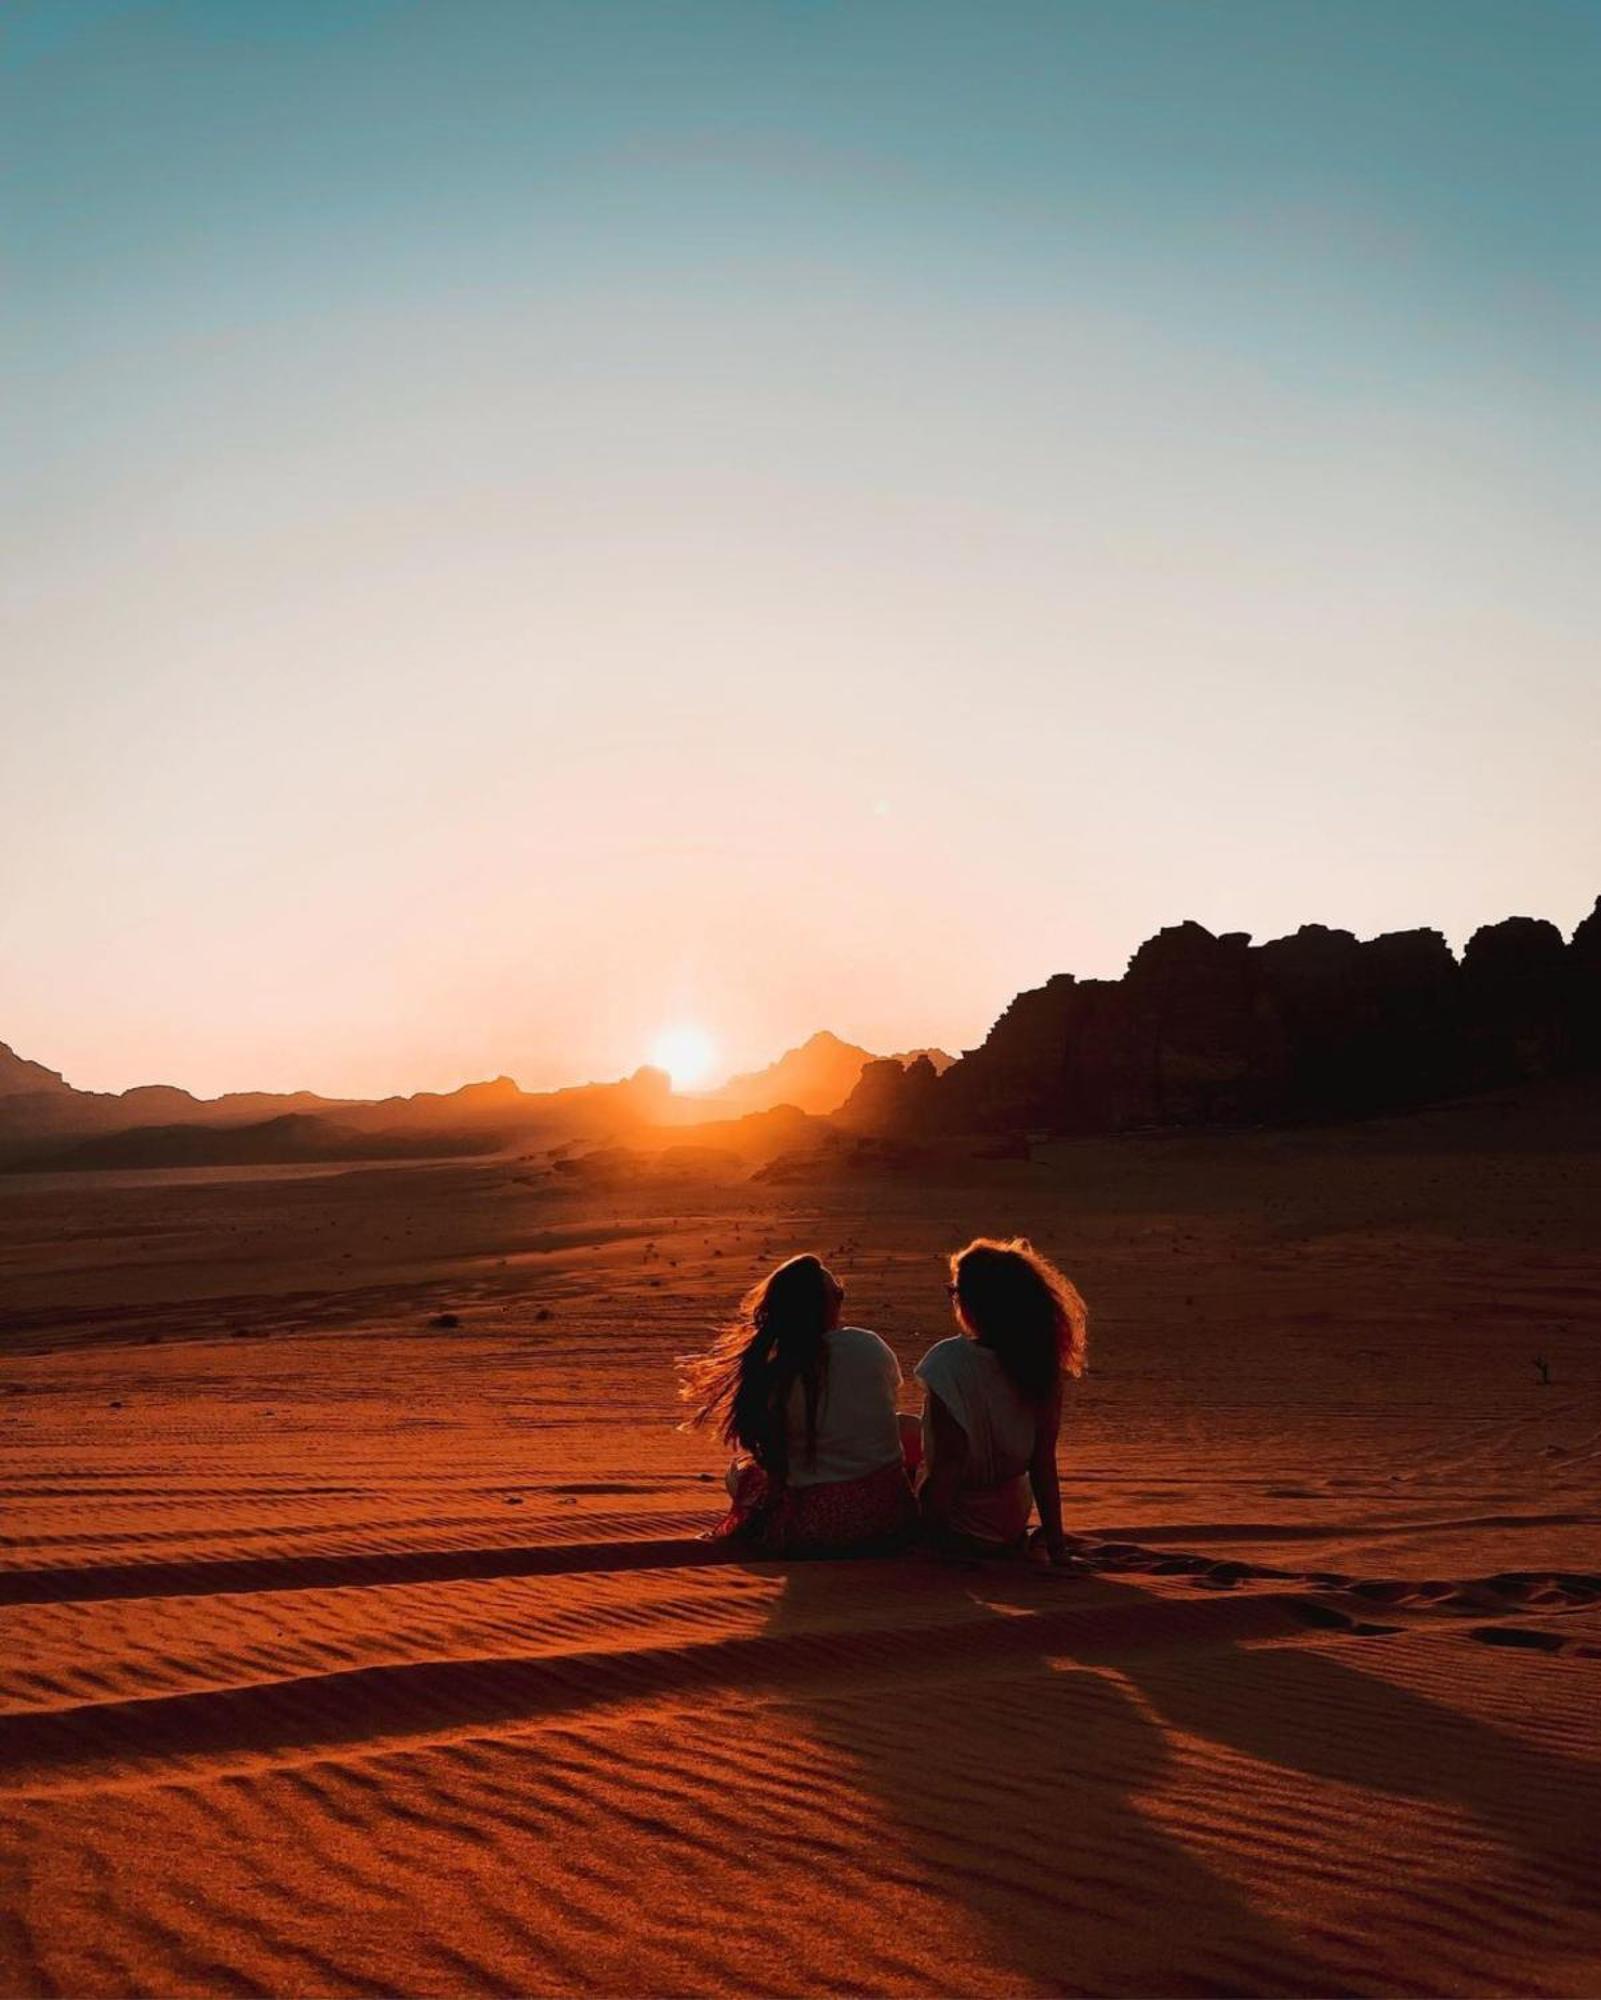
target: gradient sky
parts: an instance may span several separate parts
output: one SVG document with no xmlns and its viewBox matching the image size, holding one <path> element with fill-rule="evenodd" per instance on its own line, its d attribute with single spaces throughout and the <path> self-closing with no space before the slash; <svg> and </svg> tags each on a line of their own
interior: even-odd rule
<svg viewBox="0 0 1601 2000">
<path fill-rule="evenodd" d="M 1114 975 L 1143 936 L 1185 916 L 1267 937 L 1315 919 L 1369 932 L 1430 922 L 1453 939 L 1512 911 L 1574 924 L 1601 889 L 1601 119 L 1601 6 L 1522 0 L 1157 0 L 646 0 L 0 0 L 0 1038 L 95 1088 L 152 1080 L 377 1094 L 508 1070 L 529 1086 L 630 1070 L 669 1020 L 701 1022 L 740 1068 L 826 1025 L 876 1048 L 975 1043 L 1013 992 L 1058 970 Z"/>
</svg>

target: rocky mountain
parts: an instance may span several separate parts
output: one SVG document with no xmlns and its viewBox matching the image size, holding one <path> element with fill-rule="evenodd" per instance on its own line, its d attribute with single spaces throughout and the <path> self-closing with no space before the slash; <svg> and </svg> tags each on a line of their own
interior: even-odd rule
<svg viewBox="0 0 1601 2000">
<path fill-rule="evenodd" d="M 871 1053 L 824 1029 L 761 1070 L 735 1076 L 717 1090 L 681 1100 L 676 1115 L 682 1119 L 729 1118 L 788 1105 L 817 1116 L 838 1110 L 855 1087 L 865 1064 L 872 1060 Z"/>
<path fill-rule="evenodd" d="M 1600 900 L 1569 941 L 1544 921 L 1515 917 L 1475 932 L 1459 962 L 1438 932 L 1424 929 L 1366 939 L 1316 924 L 1256 947 L 1245 933 L 1213 934 L 1192 921 L 1163 930 L 1136 950 L 1121 980 L 1083 980 L 1063 973 L 1010 1002 L 982 1044 L 938 1076 L 917 1065 L 870 1064 L 838 1118 L 855 1132 L 898 1137 L 989 1131 L 1079 1132 L 1339 1118 L 1400 1109 L 1513 1082 L 1601 1066 L 1601 905 Z"/>
<path fill-rule="evenodd" d="M 906 1068 L 925 1058 L 937 1075 L 941 1074 L 954 1065 L 956 1058 L 940 1048 L 931 1046 L 902 1052 L 886 1058 Z"/>
<path fill-rule="evenodd" d="M 208 1100 L 164 1084 L 114 1094 L 77 1091 L 57 1077 L 54 1087 L 0 1093 L 0 1168 L 220 1165 L 490 1152 L 525 1139 L 598 1141 L 660 1122 L 670 1099 L 669 1080 L 660 1070 L 642 1069 L 623 1081 L 526 1094 L 507 1076 L 454 1090 L 371 1101 L 329 1100 L 310 1094 L 235 1093 Z M 57 1074 L 12 1057 L 19 1070 Z"/>
<path fill-rule="evenodd" d="M 892 1134 L 904 1138 L 930 1134 L 940 1128 L 942 1102 L 937 1087 L 940 1074 L 928 1052 L 917 1052 L 908 1059 L 890 1057 L 867 1062 L 856 1087 L 835 1116 L 836 1123 L 857 1134 Z M 953 1066 L 954 1058 L 945 1064 L 947 1070 Z"/>
<path fill-rule="evenodd" d="M 58 1072 L 16 1056 L 10 1048 L 0 1043 L 0 1152 L 10 1145 L 163 1124 L 227 1127 L 249 1124 L 292 1113 L 322 1113 L 342 1106 L 309 1093 L 229 1093 L 214 1099 L 199 1099 L 186 1090 L 170 1085 L 136 1086 L 117 1094 L 74 1089 Z"/>
<path fill-rule="evenodd" d="M 925 1059 L 938 1074 L 951 1067 L 955 1059 L 939 1048 L 913 1050 L 882 1059 L 824 1029 L 761 1070 L 738 1075 L 716 1091 L 676 1100 L 672 1115 L 683 1122 L 747 1115 L 788 1105 L 818 1117 L 837 1112 L 855 1090 L 866 1066 L 885 1060 L 903 1068 Z"/>
<path fill-rule="evenodd" d="M 38 1094 L 50 1095 L 70 1092 L 71 1088 L 60 1074 L 38 1063 L 20 1057 L 6 1044 L 0 1042 L 0 1098 Z"/>
</svg>

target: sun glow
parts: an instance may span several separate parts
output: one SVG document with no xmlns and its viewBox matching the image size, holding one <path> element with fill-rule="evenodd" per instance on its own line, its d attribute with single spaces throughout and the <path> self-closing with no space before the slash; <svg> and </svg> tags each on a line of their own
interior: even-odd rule
<svg viewBox="0 0 1601 2000">
<path fill-rule="evenodd" d="M 716 1045 L 705 1031 L 693 1025 L 679 1025 L 663 1029 L 654 1043 L 650 1059 L 653 1065 L 668 1072 L 673 1090 L 680 1092 L 694 1090 L 705 1085 L 711 1078 L 716 1057 Z"/>
</svg>

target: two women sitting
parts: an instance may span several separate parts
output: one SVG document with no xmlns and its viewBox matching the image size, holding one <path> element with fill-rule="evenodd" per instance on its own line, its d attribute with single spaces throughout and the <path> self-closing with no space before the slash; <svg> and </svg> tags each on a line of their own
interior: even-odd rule
<svg viewBox="0 0 1601 2000">
<path fill-rule="evenodd" d="M 978 1239 L 952 1258 L 950 1292 L 960 1332 L 932 1346 L 914 1370 L 926 1391 L 922 1421 L 896 1414 L 902 1376 L 895 1355 L 876 1333 L 842 1323 L 844 1287 L 818 1258 L 804 1254 L 779 1266 L 743 1300 L 741 1314 L 706 1354 L 684 1364 L 684 1393 L 693 1405 L 692 1423 L 713 1422 L 737 1455 L 728 1475 L 731 1508 L 715 1533 L 738 1538 L 767 1555 L 826 1555 L 890 1550 L 911 1540 L 921 1524 L 940 1546 L 983 1554 L 1025 1544 L 1032 1510 L 1039 1510 L 1039 1538 L 1054 1564 L 1067 1561 L 1056 1459 L 1064 1377 L 1082 1374 L 1086 1343 L 1086 1309 L 1072 1284 L 1027 1242 Z"/>
</svg>

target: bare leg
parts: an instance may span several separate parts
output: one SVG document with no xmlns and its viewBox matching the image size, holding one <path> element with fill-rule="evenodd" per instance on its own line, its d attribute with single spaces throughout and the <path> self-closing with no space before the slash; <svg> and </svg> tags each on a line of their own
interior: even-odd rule
<svg viewBox="0 0 1601 2000">
<path fill-rule="evenodd" d="M 915 1477 L 923 1462 L 923 1446 L 921 1420 L 917 1416 L 901 1413 L 898 1418 L 902 1451 L 908 1473 Z"/>
</svg>

